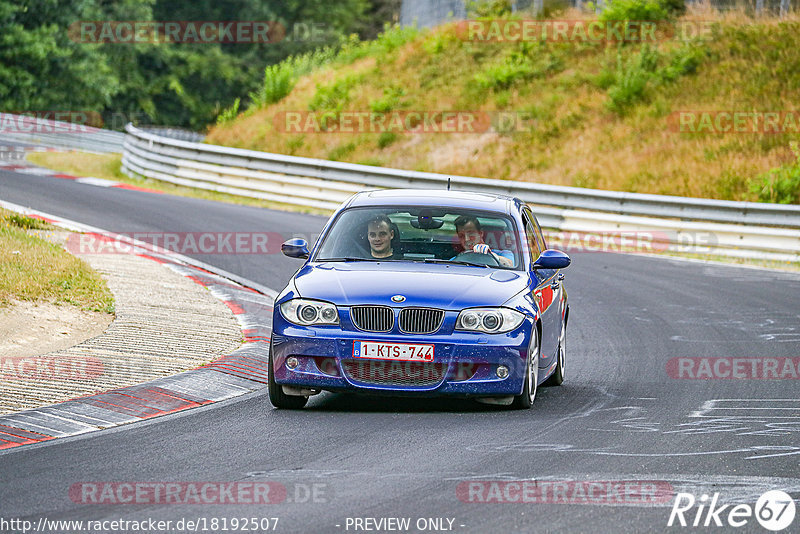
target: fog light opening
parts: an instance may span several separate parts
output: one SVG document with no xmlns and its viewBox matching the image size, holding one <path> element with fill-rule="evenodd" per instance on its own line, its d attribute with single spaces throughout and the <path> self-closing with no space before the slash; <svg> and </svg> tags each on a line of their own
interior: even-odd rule
<svg viewBox="0 0 800 534">
<path fill-rule="evenodd" d="M 299 358 L 293 356 L 286 359 L 286 367 L 293 370 L 294 369 L 299 365 Z"/>
<path fill-rule="evenodd" d="M 507 378 L 509 375 L 509 368 L 503 365 L 499 365 L 496 370 L 496 374 L 498 378 L 503 379 Z"/>
</svg>

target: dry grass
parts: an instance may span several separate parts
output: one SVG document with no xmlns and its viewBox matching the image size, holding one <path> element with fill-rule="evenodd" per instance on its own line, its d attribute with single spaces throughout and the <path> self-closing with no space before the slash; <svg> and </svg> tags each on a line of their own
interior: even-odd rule
<svg viewBox="0 0 800 534">
<path fill-rule="evenodd" d="M 7 306 L 13 299 L 73 305 L 86 310 L 114 313 L 114 300 L 104 280 L 81 260 L 69 254 L 59 246 L 38 237 L 37 233 L 54 229 L 41 221 L 0 209 L 0 307 Z"/>
<path fill-rule="evenodd" d="M 362 59 L 350 65 L 320 70 L 302 79 L 285 99 L 260 110 L 244 112 L 238 119 L 212 129 L 206 142 L 279 153 L 442 173 L 636 192 L 738 200 L 757 200 L 750 184 L 759 174 L 793 161 L 788 143 L 800 135 L 675 133 L 667 126 L 671 112 L 689 110 L 795 110 L 800 97 L 800 18 L 793 16 L 785 20 L 748 18 L 741 12 L 721 14 L 700 7 L 691 10 L 684 20 L 712 20 L 717 23 L 713 39 L 691 45 L 705 52 L 696 73 L 684 75 L 669 83 L 651 83 L 640 100 L 624 113 L 610 111 L 608 90 L 598 81 L 603 73 L 615 69 L 617 46 L 551 42 L 539 45 L 531 58 L 553 57 L 560 66 L 539 75 L 516 81 L 507 88 L 482 89 L 476 86 L 475 77 L 520 47 L 513 43 L 472 43 L 459 40 L 452 25 L 423 34 L 379 62 Z M 387 143 L 376 133 L 285 133 L 275 126 L 275 117 L 286 111 L 308 111 L 316 96 L 350 77 L 357 80 L 340 103 L 345 111 L 366 111 L 390 89 L 405 91 L 395 104 L 395 110 L 452 110 L 521 112 L 530 119 L 515 133 L 490 132 L 479 134 L 401 134 Z M 666 61 L 681 50 L 681 42 L 662 42 L 655 47 Z M 619 51 L 626 60 L 640 53 L 640 45 L 627 45 Z M 584 14 L 570 12 L 552 17 L 566 19 L 586 18 Z"/>
</svg>

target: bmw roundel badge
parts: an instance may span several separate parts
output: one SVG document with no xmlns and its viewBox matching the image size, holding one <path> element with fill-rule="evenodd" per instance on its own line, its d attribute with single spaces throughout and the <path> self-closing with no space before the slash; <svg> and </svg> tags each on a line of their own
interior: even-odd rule
<svg viewBox="0 0 800 534">
<path fill-rule="evenodd" d="M 406 299 L 406 297 L 402 295 L 395 295 L 391 297 L 391 300 L 396 303 L 400 303 L 405 301 Z"/>
</svg>

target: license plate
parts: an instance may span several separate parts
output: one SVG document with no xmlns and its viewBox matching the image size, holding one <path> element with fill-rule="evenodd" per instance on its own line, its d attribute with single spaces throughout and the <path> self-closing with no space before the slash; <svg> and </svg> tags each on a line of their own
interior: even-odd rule
<svg viewBox="0 0 800 534">
<path fill-rule="evenodd" d="M 434 359 L 434 345 L 428 344 L 413 344 L 354 341 L 353 354 L 354 357 L 363 358 L 406 361 L 417 361 L 432 362 Z"/>
</svg>

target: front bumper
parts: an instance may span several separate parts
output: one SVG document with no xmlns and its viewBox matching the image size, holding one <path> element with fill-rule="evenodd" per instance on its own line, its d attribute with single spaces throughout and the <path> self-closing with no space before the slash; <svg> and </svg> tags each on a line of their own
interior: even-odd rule
<svg viewBox="0 0 800 534">
<path fill-rule="evenodd" d="M 505 334 L 487 334 L 456 331 L 449 334 L 418 335 L 346 331 L 337 326 L 302 327 L 287 323 L 277 311 L 273 324 L 272 353 L 275 380 L 277 384 L 332 391 L 348 391 L 389 395 L 435 396 L 444 395 L 480 397 L 518 395 L 522 392 L 526 369 L 527 354 L 533 323 L 527 320 L 515 330 Z M 433 344 L 434 348 L 434 361 L 429 364 L 414 362 L 378 360 L 353 356 L 354 341 Z M 288 357 L 295 357 L 299 363 L 293 370 L 285 366 Z M 497 369 L 501 365 L 510 370 L 505 378 L 498 378 Z"/>
</svg>

